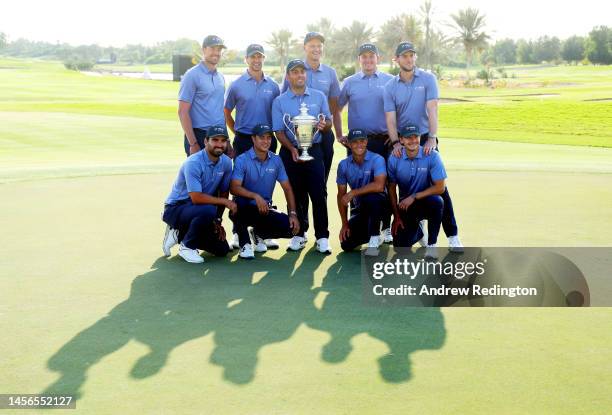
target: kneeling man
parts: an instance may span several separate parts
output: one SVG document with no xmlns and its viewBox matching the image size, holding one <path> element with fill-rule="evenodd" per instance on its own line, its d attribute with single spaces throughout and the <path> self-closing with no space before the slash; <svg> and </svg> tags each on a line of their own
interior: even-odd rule
<svg viewBox="0 0 612 415">
<path fill-rule="evenodd" d="M 428 222 L 428 245 L 425 258 L 437 259 L 436 243 L 441 224 L 444 204 L 441 195 L 445 189 L 446 172 L 438 151 L 431 151 L 427 156 L 420 145 L 420 133 L 417 126 L 410 124 L 401 129 L 399 134 L 402 147 L 400 157 L 390 156 L 388 162 L 389 192 L 394 219 L 392 229 L 395 247 L 410 247 L 422 238 L 423 234 L 419 222 L 425 218 Z M 399 186 L 399 201 L 397 195 L 396 186 Z"/>
<path fill-rule="evenodd" d="M 256 236 L 263 239 L 282 238 L 291 238 L 297 234 L 300 228 L 296 211 L 294 195 L 281 158 L 269 150 L 272 142 L 272 128 L 268 125 L 257 125 L 254 130 L 252 138 L 254 147 L 239 156 L 236 160 L 230 186 L 231 193 L 236 196 L 236 201 L 238 209 L 236 214 L 231 215 L 239 238 L 240 250 L 239 257 L 247 259 L 254 259 L 254 251 L 247 227 L 252 226 Z M 289 215 L 277 211 L 272 205 L 272 198 L 275 185 L 278 180 L 284 192 L 288 207 Z M 255 252 L 266 252 L 266 245 L 260 242 L 255 245 Z"/>
<path fill-rule="evenodd" d="M 208 127 L 203 149 L 189 156 L 180 169 L 171 191 L 165 203 L 163 221 L 168 225 L 163 243 L 163 251 L 166 256 L 170 256 L 170 250 L 175 244 L 180 243 L 179 255 L 188 262 L 201 264 L 204 260 L 197 249 L 204 250 L 217 256 L 224 256 L 230 251 L 221 222 L 223 211 L 226 207 L 232 212 L 236 212 L 236 204 L 228 198 L 232 167 L 231 159 L 224 154 L 228 141 L 228 134 L 223 126 Z"/>
<path fill-rule="evenodd" d="M 376 153 L 367 150 L 368 137 L 366 131 L 359 129 L 354 129 L 349 132 L 347 141 L 352 154 L 339 163 L 336 182 L 338 187 L 337 203 L 342 222 L 342 227 L 339 235 L 342 249 L 346 251 L 351 250 L 364 243 L 368 242 L 368 248 L 365 255 L 377 255 L 381 243 L 380 232 L 381 221 L 384 213 L 388 208 L 385 186 L 387 176 L 384 158 Z M 352 204 L 350 219 L 347 219 L 348 204 Z M 351 189 L 347 192 L 347 183 Z"/>
</svg>

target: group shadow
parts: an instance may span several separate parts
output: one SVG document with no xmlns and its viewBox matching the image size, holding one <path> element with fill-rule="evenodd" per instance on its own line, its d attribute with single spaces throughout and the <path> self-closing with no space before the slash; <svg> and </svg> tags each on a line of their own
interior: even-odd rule
<svg viewBox="0 0 612 415">
<path fill-rule="evenodd" d="M 153 263 L 150 271 L 133 279 L 129 297 L 91 326 L 77 334 L 48 359 L 47 366 L 60 377 L 44 390 L 42 394 L 69 394 L 80 398 L 90 368 L 132 340 L 147 346 L 150 351 L 135 361 L 128 376 L 141 379 L 156 375 L 165 365 L 172 350 L 186 342 L 212 334 L 214 339 L 214 349 L 208 361 L 223 368 L 223 379 L 234 384 L 246 384 L 254 381 L 259 352 L 264 346 L 289 340 L 301 324 L 327 333 L 331 338 L 320 352 L 321 360 L 331 364 L 338 364 L 346 360 L 352 350 L 352 339 L 357 335 L 366 334 L 385 343 L 390 351 L 381 356 L 373 356 L 383 380 L 392 383 L 406 382 L 412 377 L 410 354 L 416 350 L 437 349 L 443 345 L 446 335 L 443 316 L 439 308 L 369 307 L 362 305 L 361 264 L 359 253 L 341 253 L 327 270 L 320 270 L 324 257 L 313 249 L 303 254 L 287 253 L 276 259 L 264 255 L 253 261 L 233 261 L 209 257 L 203 267 L 185 263 L 179 258 L 159 258 Z M 314 274 L 324 275 L 322 286 L 314 288 Z M 315 298 L 321 292 L 325 294 L 322 306 L 315 306 Z"/>
</svg>

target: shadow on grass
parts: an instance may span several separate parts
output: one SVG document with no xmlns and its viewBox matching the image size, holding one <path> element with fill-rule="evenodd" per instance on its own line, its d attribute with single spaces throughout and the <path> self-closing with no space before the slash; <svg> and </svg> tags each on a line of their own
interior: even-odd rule
<svg viewBox="0 0 612 415">
<path fill-rule="evenodd" d="M 332 337 L 322 349 L 321 359 L 334 365 L 343 362 L 351 352 L 351 338 L 364 332 L 388 345 L 389 353 L 376 357 L 381 376 L 385 381 L 395 383 L 411 379 L 410 353 L 419 350 L 440 348 L 444 342 L 445 332 L 443 316 L 438 308 L 386 308 L 366 307 L 361 305 L 360 257 L 358 253 L 339 254 L 336 261 L 325 273 L 322 287 L 313 289 L 313 276 L 321 274 L 320 266 L 324 257 L 313 249 L 301 256 L 294 253 L 284 254 L 280 260 L 262 256 L 253 261 L 231 262 L 227 259 L 208 257 L 204 266 L 188 264 L 176 257 L 171 259 L 158 258 L 150 271 L 134 279 L 129 298 L 118 305 L 96 323 L 79 333 L 55 353 L 48 361 L 48 368 L 61 374 L 59 379 L 47 387 L 43 394 L 70 394 L 79 397 L 89 368 L 133 340 L 149 346 L 150 352 L 134 362 L 129 376 L 135 378 L 144 378 L 156 375 L 164 366 L 172 350 L 185 342 L 214 333 L 215 346 L 210 358 L 210 363 L 223 367 L 223 379 L 234 384 L 247 384 L 254 380 L 259 352 L 263 346 L 289 340 L 301 324 L 326 332 Z M 322 307 L 315 307 L 315 297 L 321 292 L 326 294 Z"/>
</svg>

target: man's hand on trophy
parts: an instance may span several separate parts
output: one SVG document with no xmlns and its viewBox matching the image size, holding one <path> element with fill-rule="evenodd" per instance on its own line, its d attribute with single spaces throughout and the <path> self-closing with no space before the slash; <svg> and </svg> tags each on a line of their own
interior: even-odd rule
<svg viewBox="0 0 612 415">
<path fill-rule="evenodd" d="M 327 127 L 327 123 L 325 119 L 320 119 L 317 125 L 317 129 L 320 131 L 322 131 Z"/>
<path fill-rule="evenodd" d="M 291 150 L 291 153 L 293 161 L 297 163 L 303 163 L 304 161 L 299 159 L 300 154 L 297 148 L 293 147 Z"/>
</svg>

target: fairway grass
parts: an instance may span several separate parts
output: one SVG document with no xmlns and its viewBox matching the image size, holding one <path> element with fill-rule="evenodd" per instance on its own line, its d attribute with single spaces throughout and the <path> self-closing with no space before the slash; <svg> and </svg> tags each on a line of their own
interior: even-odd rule
<svg viewBox="0 0 612 415">
<path fill-rule="evenodd" d="M 106 77 L 92 78 L 64 70 L 56 63 L 0 60 L 0 221 L 3 251 L 0 261 L 0 318 L 3 340 L 0 344 L 0 393 L 64 393 L 78 396 L 76 413 L 285 414 L 416 414 L 437 413 L 514 414 L 607 414 L 612 406 L 610 375 L 612 371 L 612 309 L 510 308 L 378 308 L 361 306 L 360 253 L 340 253 L 334 176 L 344 151 L 338 144 L 327 189 L 332 256 L 316 253 L 312 236 L 302 253 L 286 253 L 285 244 L 250 261 L 240 260 L 235 252 L 225 259 L 206 256 L 204 265 L 188 264 L 176 255 L 161 258 L 162 206 L 184 156 L 181 134 L 175 113 L 177 84 Z M 588 134 L 577 135 L 566 98 L 546 101 L 546 107 L 533 99 L 501 106 L 506 98 L 485 97 L 466 104 L 443 104 L 440 151 L 449 172 L 448 187 L 454 203 L 461 238 L 466 246 L 612 246 L 612 149 L 608 148 L 610 124 L 603 105 L 575 102 Z M 515 124 L 514 114 L 528 108 L 548 114 L 549 119 L 526 118 L 525 124 Z M 282 192 L 275 192 L 275 203 L 283 207 Z M 507 130 L 486 117 L 494 113 Z"/>
</svg>

